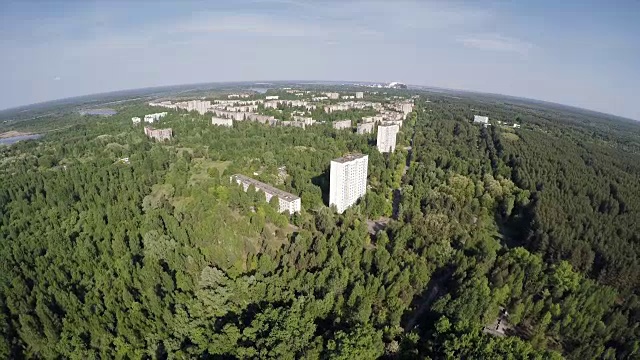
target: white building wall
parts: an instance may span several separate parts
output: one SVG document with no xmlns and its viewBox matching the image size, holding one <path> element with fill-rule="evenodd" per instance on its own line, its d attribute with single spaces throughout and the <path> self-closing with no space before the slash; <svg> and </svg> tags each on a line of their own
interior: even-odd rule
<svg viewBox="0 0 640 360">
<path fill-rule="evenodd" d="M 233 120 L 231 119 L 222 118 L 216 117 L 212 117 L 212 125 L 222 126 L 231 127 L 233 126 Z"/>
<path fill-rule="evenodd" d="M 358 199 L 365 195 L 367 183 L 368 159 L 368 155 L 359 155 L 348 161 L 343 161 L 344 158 L 334 160 L 331 162 L 330 177 L 330 192 L 329 201 L 331 207 L 335 205 L 338 213 L 342 213 L 349 207 L 356 203 Z"/>
<path fill-rule="evenodd" d="M 474 117 L 474 121 L 472 122 L 477 123 L 484 124 L 488 124 L 488 120 L 489 120 L 487 116 L 483 116 L 475 115 Z"/>
<path fill-rule="evenodd" d="M 351 128 L 351 120 L 345 120 L 341 121 L 337 121 L 333 123 L 333 128 L 336 129 L 347 129 Z"/>
<path fill-rule="evenodd" d="M 395 151 L 397 134 L 399 131 L 398 125 L 379 125 L 378 128 L 377 141 L 377 145 L 378 151 L 382 153 L 391 152 Z"/>
</svg>

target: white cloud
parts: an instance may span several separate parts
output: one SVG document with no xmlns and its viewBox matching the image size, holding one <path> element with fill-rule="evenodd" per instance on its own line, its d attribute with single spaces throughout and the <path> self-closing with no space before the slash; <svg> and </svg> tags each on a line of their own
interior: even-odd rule
<svg viewBox="0 0 640 360">
<path fill-rule="evenodd" d="M 513 38 L 507 37 L 497 34 L 486 34 L 482 35 L 477 35 L 461 36 L 455 39 L 466 47 L 488 51 L 491 51 L 517 53 L 523 55 L 527 55 L 534 47 L 534 45 L 528 42 Z"/>
</svg>

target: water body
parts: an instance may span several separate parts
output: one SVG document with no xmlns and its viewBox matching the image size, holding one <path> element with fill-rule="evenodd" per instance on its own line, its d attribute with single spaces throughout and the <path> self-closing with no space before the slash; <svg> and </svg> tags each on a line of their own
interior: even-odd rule
<svg viewBox="0 0 640 360">
<path fill-rule="evenodd" d="M 0 145 L 10 145 L 15 143 L 19 141 L 26 140 L 37 139 L 43 136 L 42 134 L 31 134 L 29 135 L 23 135 L 0 139 Z"/>
<path fill-rule="evenodd" d="M 81 115 L 96 115 L 109 116 L 114 115 L 118 112 L 112 109 L 104 108 L 106 109 L 92 109 L 79 111 Z"/>
</svg>

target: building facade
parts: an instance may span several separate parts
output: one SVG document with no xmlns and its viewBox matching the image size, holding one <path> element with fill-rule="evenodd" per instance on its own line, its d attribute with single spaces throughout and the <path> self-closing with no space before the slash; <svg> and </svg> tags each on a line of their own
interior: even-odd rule
<svg viewBox="0 0 640 360">
<path fill-rule="evenodd" d="M 484 125 L 488 124 L 489 119 L 487 116 L 483 116 L 475 115 L 474 118 L 473 123 L 477 124 L 481 124 Z"/>
<path fill-rule="evenodd" d="M 367 123 L 359 123 L 357 126 L 357 133 L 360 134 L 364 134 L 373 133 L 375 123 L 373 122 L 369 122 Z"/>
<path fill-rule="evenodd" d="M 132 123 L 135 125 L 139 124 L 141 121 L 142 120 L 138 117 L 132 117 Z"/>
<path fill-rule="evenodd" d="M 349 207 L 355 204 L 358 199 L 365 195 L 367 187 L 368 155 L 358 154 L 351 154 L 331 161 L 330 174 L 330 187 L 329 206 L 336 206 L 337 213 L 342 213 Z"/>
<path fill-rule="evenodd" d="M 355 98 L 358 99 L 362 99 L 364 97 L 364 93 L 362 92 L 356 92 L 355 94 Z"/>
<path fill-rule="evenodd" d="M 378 151 L 382 153 L 391 152 L 395 151 L 397 134 L 399 131 L 399 126 L 394 124 L 395 125 L 379 125 L 378 128 L 377 141 L 377 145 Z"/>
<path fill-rule="evenodd" d="M 270 202 L 274 196 L 278 198 L 278 212 L 284 212 L 286 211 L 290 214 L 296 213 L 301 211 L 301 198 L 295 195 L 276 188 L 270 185 L 251 178 L 240 174 L 231 176 L 231 182 L 235 181 L 238 185 L 242 185 L 245 192 L 246 192 L 252 184 L 256 190 L 259 190 L 265 193 L 266 202 Z"/>
<path fill-rule="evenodd" d="M 172 130 L 171 128 L 161 129 L 155 129 L 151 127 L 144 127 L 144 134 L 150 138 L 160 141 L 169 140 L 172 138 Z"/>
<path fill-rule="evenodd" d="M 333 128 L 338 130 L 345 129 L 350 129 L 351 127 L 351 120 L 341 120 L 343 121 L 339 121 L 333 122 Z"/>
<path fill-rule="evenodd" d="M 212 125 L 222 126 L 231 127 L 233 126 L 233 120 L 231 119 L 217 117 L 213 116 L 215 117 L 212 117 Z"/>
</svg>

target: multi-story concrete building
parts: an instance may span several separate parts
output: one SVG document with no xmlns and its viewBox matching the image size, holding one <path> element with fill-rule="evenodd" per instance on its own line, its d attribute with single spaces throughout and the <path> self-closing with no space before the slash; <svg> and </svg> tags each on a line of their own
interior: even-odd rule
<svg viewBox="0 0 640 360">
<path fill-rule="evenodd" d="M 330 93 L 325 93 L 325 95 L 326 95 L 328 99 L 339 99 L 340 95 L 339 93 L 335 93 L 329 92 Z"/>
<path fill-rule="evenodd" d="M 140 123 L 141 121 L 142 120 L 138 117 L 132 117 L 132 121 L 134 125 L 136 125 Z"/>
<path fill-rule="evenodd" d="M 364 96 L 364 92 L 356 92 L 355 94 L 355 98 L 358 99 L 362 99 Z"/>
<path fill-rule="evenodd" d="M 362 134 L 373 133 L 375 124 L 374 122 L 369 122 L 367 123 L 359 123 L 357 126 L 357 132 L 358 134 Z"/>
<path fill-rule="evenodd" d="M 256 180 L 240 174 L 231 176 L 231 181 L 235 181 L 237 184 L 242 185 L 245 193 L 252 184 L 256 190 L 259 190 L 265 192 L 266 201 L 269 203 L 274 196 L 278 198 L 278 211 L 282 212 L 286 211 L 290 214 L 296 213 L 301 211 L 301 198 L 295 195 L 276 188 L 268 184 Z"/>
<path fill-rule="evenodd" d="M 303 122 L 297 121 L 293 120 L 295 121 L 282 121 L 279 123 L 283 126 L 299 127 L 303 129 L 307 128 L 306 127 L 306 124 Z"/>
<path fill-rule="evenodd" d="M 215 117 L 212 117 L 212 125 L 222 126 L 231 127 L 233 126 L 233 120 L 231 119 L 217 117 L 213 116 Z"/>
<path fill-rule="evenodd" d="M 474 117 L 473 123 L 481 124 L 483 125 L 487 125 L 489 120 L 490 119 L 486 116 L 482 116 L 476 115 Z"/>
<path fill-rule="evenodd" d="M 329 202 L 330 206 L 336 206 L 337 212 L 342 213 L 349 207 L 356 203 L 358 199 L 365 195 L 367 187 L 368 155 L 358 154 L 351 154 L 331 161 L 330 174 L 330 187 Z"/>
<path fill-rule="evenodd" d="M 333 128 L 338 130 L 345 129 L 350 129 L 351 127 L 351 120 L 341 120 L 343 121 L 339 121 L 333 122 Z"/>
<path fill-rule="evenodd" d="M 148 123 L 152 123 L 166 116 L 167 114 L 167 112 L 162 112 L 160 113 L 148 114 L 144 116 L 144 122 Z"/>
<path fill-rule="evenodd" d="M 379 152 L 383 153 L 390 152 L 394 152 L 396 145 L 396 136 L 399 131 L 399 126 L 394 124 L 394 125 L 378 125 L 377 143 L 377 147 Z"/>
<path fill-rule="evenodd" d="M 172 130 L 171 128 L 161 129 L 155 129 L 151 127 L 144 127 L 144 131 L 145 135 L 151 138 L 158 140 L 158 141 L 169 140 L 172 138 Z"/>
<path fill-rule="evenodd" d="M 279 98 L 280 97 L 276 95 L 274 96 L 266 96 L 265 99 L 268 100 L 278 100 Z"/>
</svg>

